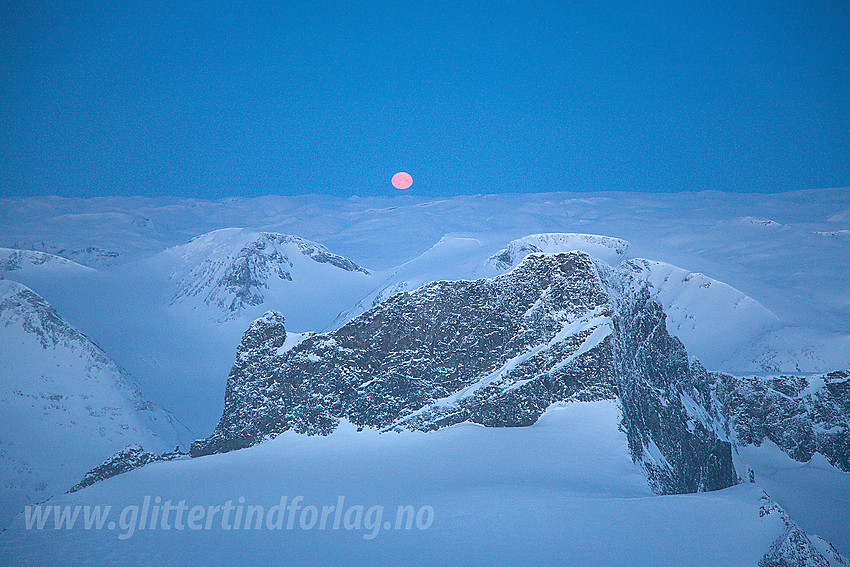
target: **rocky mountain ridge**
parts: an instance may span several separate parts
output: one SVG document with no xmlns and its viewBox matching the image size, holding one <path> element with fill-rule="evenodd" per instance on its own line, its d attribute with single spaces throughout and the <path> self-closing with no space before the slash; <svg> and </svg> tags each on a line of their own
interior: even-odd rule
<svg viewBox="0 0 850 567">
<path fill-rule="evenodd" d="M 727 428 L 737 445 L 760 445 L 766 440 L 770 440 L 796 461 L 808 462 L 816 452 L 822 454 L 832 466 L 850 473 L 850 371 L 842 370 L 814 376 L 758 376 L 736 377 L 715 373 L 712 390 L 727 420 Z"/>
<path fill-rule="evenodd" d="M 288 351 L 279 352 L 286 338 L 283 317 L 272 313 L 257 321 L 245 334 L 228 381 L 224 412 L 217 428 L 208 439 L 193 443 L 192 456 L 243 448 L 290 429 L 307 434 L 328 434 L 343 418 L 359 426 L 389 430 L 399 428 L 431 430 L 467 420 L 494 427 L 531 425 L 550 404 L 559 401 L 585 401 L 620 398 L 624 413 L 623 423 L 634 460 L 644 467 L 652 485 L 661 494 L 722 488 L 736 483 L 730 443 L 692 417 L 680 397 L 707 401 L 708 375 L 699 365 L 690 365 L 683 345 L 666 331 L 663 311 L 640 285 L 617 286 L 621 273 L 593 261 L 586 253 L 533 254 L 508 274 L 490 279 L 434 282 L 411 292 L 400 293 L 333 332 L 310 337 Z"/>
</svg>

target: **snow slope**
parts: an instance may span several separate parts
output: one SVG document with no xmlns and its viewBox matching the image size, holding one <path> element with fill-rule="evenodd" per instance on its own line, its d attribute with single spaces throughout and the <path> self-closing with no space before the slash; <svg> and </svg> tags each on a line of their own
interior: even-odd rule
<svg viewBox="0 0 850 567">
<path fill-rule="evenodd" d="M 15 279 L 48 278 L 60 278 L 92 273 L 93 269 L 56 255 L 30 250 L 20 250 L 5 248 L 0 248 L 0 271 L 5 277 Z"/>
<path fill-rule="evenodd" d="M 303 564 L 320 565 L 587 565 L 755 565 L 788 530 L 779 510 L 769 504 L 756 484 L 742 485 L 714 493 L 661 497 L 652 495 L 640 470 L 631 462 L 625 437 L 617 428 L 620 413 L 612 402 L 566 404 L 550 408 L 536 425 L 526 428 L 486 428 L 465 423 L 432 433 L 412 432 L 381 434 L 348 426 L 327 437 L 310 437 L 289 433 L 249 449 L 189 460 L 153 464 L 51 501 L 51 505 L 111 505 L 114 528 L 55 530 L 51 518 L 44 529 L 26 529 L 23 516 L 0 537 L 0 561 L 24 566 L 54 563 L 132 565 L 155 563 L 161 565 Z M 116 516 L 125 506 L 142 505 L 146 496 L 153 502 L 207 506 L 242 505 L 239 529 L 233 529 L 236 512 L 222 526 L 220 515 L 197 531 L 167 523 L 171 529 L 130 530 Z M 337 505 L 342 495 L 344 511 L 361 504 L 362 520 L 358 530 L 355 512 L 335 530 L 330 518 L 323 531 L 315 521 L 310 530 L 310 513 L 293 513 L 292 529 L 243 528 L 246 506 L 263 505 L 265 514 L 284 497 L 303 496 L 302 508 Z M 394 528 L 398 506 L 411 505 L 417 514 L 431 506 L 434 521 L 414 523 L 410 530 Z M 374 506 L 384 506 L 378 522 L 377 511 L 367 512 Z M 816 539 L 813 546 L 827 546 Z"/>
<path fill-rule="evenodd" d="M 808 462 L 799 462 L 792 459 L 771 441 L 767 440 L 759 447 L 752 445 L 738 447 L 735 455 L 736 467 L 739 471 L 753 470 L 755 481 L 778 503 L 784 508 L 807 533 L 817 535 L 829 541 L 846 557 L 850 554 L 850 479 L 850 473 L 843 472 L 829 464 L 823 456 L 818 453 Z"/>
<path fill-rule="evenodd" d="M 0 435 L 0 483 L 4 487 L 0 497 L 0 525 L 4 524 L 25 505 L 40 501 L 70 488 L 91 468 L 130 443 L 140 443 L 150 451 L 165 451 L 187 442 L 188 432 L 168 413 L 153 404 L 142 395 L 131 378 L 85 336 L 66 323 L 50 305 L 24 285 L 3 279 L 0 283 L 0 413 L 4 422 Z"/>
<path fill-rule="evenodd" d="M 786 325 L 773 328 L 762 335 L 754 338 L 719 367 L 769 373 L 786 372 L 818 373 L 828 369 L 840 369 L 850 367 L 850 335 L 846 332 L 832 332 L 810 327 Z"/>
</svg>

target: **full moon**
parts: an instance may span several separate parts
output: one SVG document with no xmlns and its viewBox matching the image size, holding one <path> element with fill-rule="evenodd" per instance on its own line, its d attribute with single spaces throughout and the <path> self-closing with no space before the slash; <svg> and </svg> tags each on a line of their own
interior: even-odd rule
<svg viewBox="0 0 850 567">
<path fill-rule="evenodd" d="M 412 176 L 405 172 L 397 172 L 392 178 L 392 184 L 396 189 L 403 190 L 407 189 L 412 186 L 413 181 Z"/>
</svg>

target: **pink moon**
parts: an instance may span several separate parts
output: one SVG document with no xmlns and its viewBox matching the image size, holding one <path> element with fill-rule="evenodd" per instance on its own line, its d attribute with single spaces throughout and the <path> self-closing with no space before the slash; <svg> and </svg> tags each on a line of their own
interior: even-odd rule
<svg viewBox="0 0 850 567">
<path fill-rule="evenodd" d="M 402 190 L 408 189 L 412 185 L 413 181 L 412 176 L 405 172 L 399 172 L 394 175 L 393 176 L 391 181 L 393 186 L 397 189 Z"/>
</svg>

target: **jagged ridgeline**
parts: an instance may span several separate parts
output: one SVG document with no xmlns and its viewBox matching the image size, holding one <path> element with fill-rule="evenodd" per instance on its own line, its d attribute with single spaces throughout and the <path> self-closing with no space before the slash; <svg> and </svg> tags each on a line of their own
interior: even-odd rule
<svg viewBox="0 0 850 567">
<path fill-rule="evenodd" d="M 838 370 L 824 374 L 806 377 L 800 376 L 735 377 L 715 373 L 714 395 L 723 409 L 732 436 L 737 445 L 760 445 L 768 439 L 796 461 L 807 462 L 817 453 L 822 454 L 831 465 L 845 472 L 850 472 L 850 370 Z"/>
<path fill-rule="evenodd" d="M 496 427 L 532 425 L 553 402 L 618 399 L 622 410 L 621 428 L 627 437 L 633 460 L 645 469 L 651 485 L 658 493 L 683 493 L 724 488 L 737 482 L 729 444 L 711 402 L 709 374 L 697 363 L 691 364 L 682 342 L 667 333 L 664 312 L 640 281 L 581 252 L 531 255 L 511 272 L 491 279 L 433 282 L 411 292 L 401 292 L 331 333 L 312 336 L 287 350 L 283 316 L 270 311 L 247 329 L 228 379 L 223 416 L 211 437 L 192 444 L 193 457 L 247 447 L 288 430 L 309 434 L 330 434 L 343 418 L 359 426 L 391 430 L 405 429 L 432 430 L 465 421 Z"/>
</svg>

